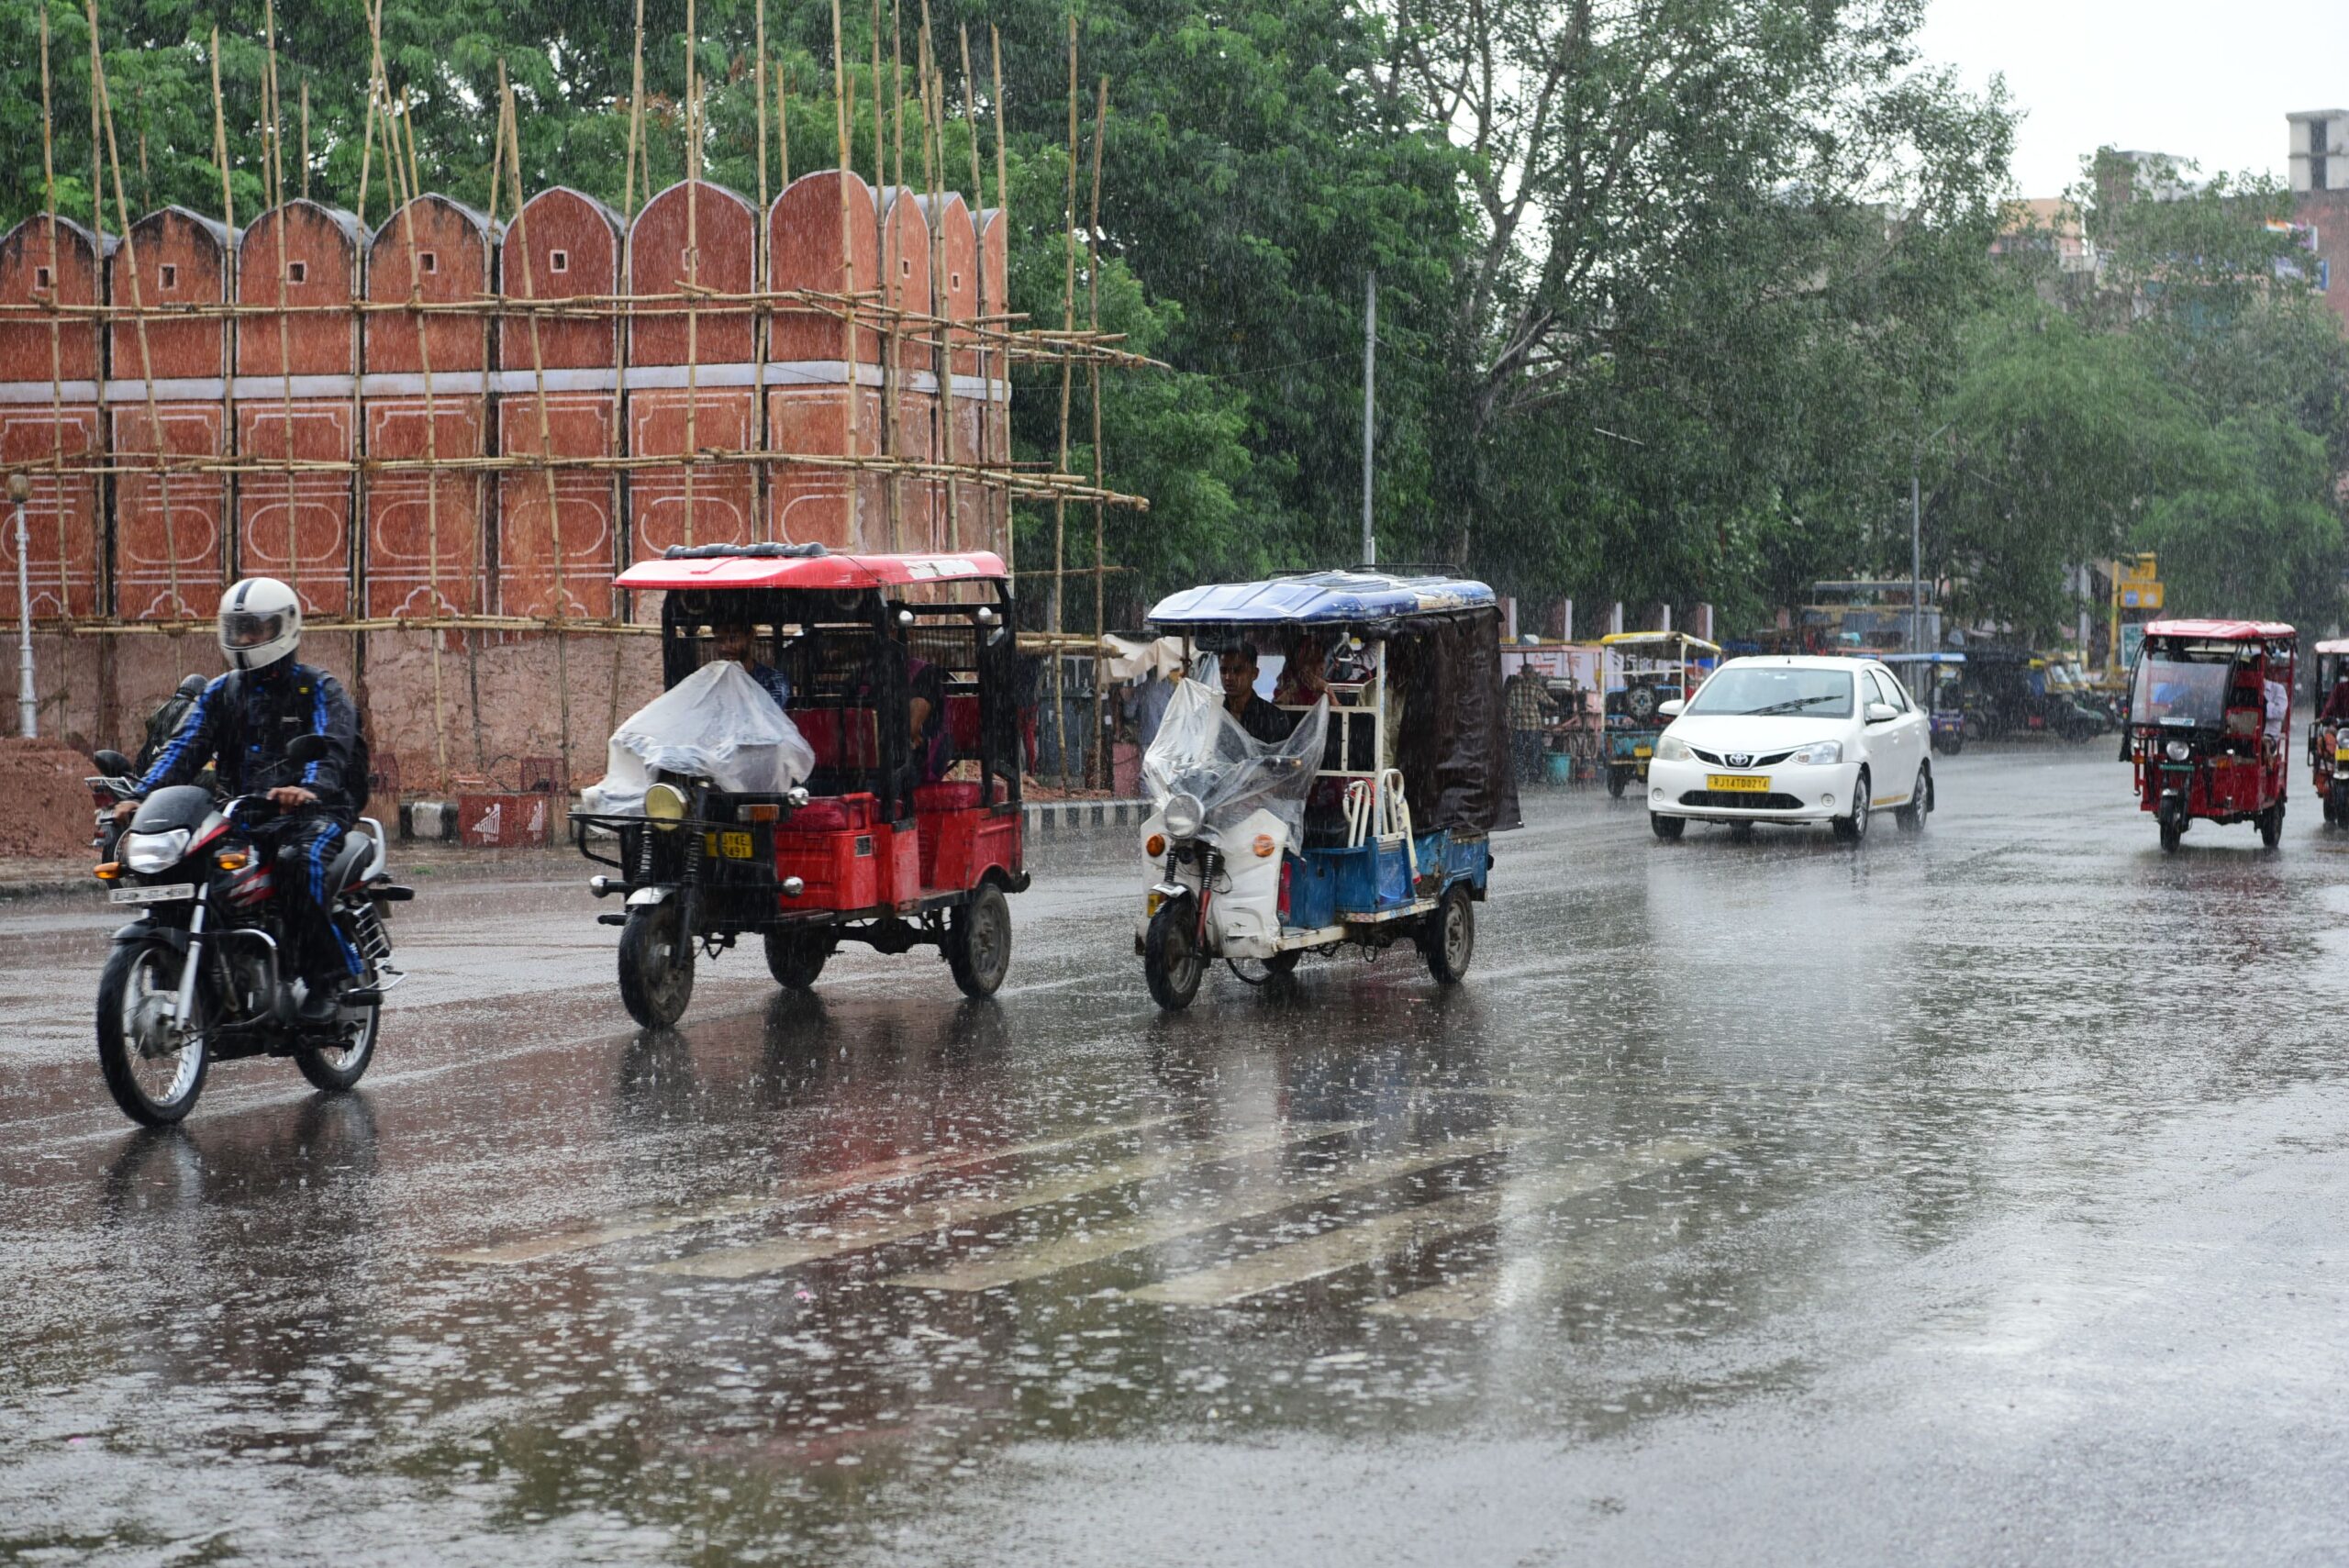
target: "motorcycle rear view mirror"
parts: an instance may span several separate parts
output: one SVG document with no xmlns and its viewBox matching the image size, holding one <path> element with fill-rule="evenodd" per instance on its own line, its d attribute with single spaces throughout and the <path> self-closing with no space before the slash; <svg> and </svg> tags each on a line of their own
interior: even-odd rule
<svg viewBox="0 0 2349 1568">
<path fill-rule="evenodd" d="M 109 749 L 102 749 L 93 754 L 93 762 L 108 777 L 117 777 L 128 775 L 132 772 L 132 764 L 129 758 L 120 751 Z"/>
<path fill-rule="evenodd" d="M 331 748 L 324 737 L 314 732 L 295 737 L 287 747 L 286 759 L 295 765 L 305 767 L 327 758 Z"/>
</svg>

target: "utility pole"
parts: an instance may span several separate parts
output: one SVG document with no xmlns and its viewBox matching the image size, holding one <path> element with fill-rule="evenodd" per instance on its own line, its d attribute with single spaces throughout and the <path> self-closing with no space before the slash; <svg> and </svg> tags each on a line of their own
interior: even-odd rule
<svg viewBox="0 0 2349 1568">
<path fill-rule="evenodd" d="M 20 616 L 19 650 L 19 720 L 21 736 L 34 739 L 38 734 L 38 698 L 36 693 L 32 628 L 33 624 L 28 572 L 28 536 L 24 508 L 32 490 L 28 474 L 16 472 L 8 476 L 7 492 L 13 508 L 17 562 L 17 571 Z"/>
<path fill-rule="evenodd" d="M 1913 653 L 1922 651 L 1921 641 L 1920 487 L 1917 466 L 1912 463 L 1911 494 L 1912 534 L 1911 541 L 1912 571 L 1911 626 L 1909 651 Z"/>
<path fill-rule="evenodd" d="M 1361 561 L 1365 565 L 1376 564 L 1373 506 L 1374 481 L 1375 367 L 1376 334 L 1376 287 L 1375 269 L 1366 275 L 1366 288 L 1364 367 L 1364 408 L 1362 447 L 1362 539 Z"/>
</svg>

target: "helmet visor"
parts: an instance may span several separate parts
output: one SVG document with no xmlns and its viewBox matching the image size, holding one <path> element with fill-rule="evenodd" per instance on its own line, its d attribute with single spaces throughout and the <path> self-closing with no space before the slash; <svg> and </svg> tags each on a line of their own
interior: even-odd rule
<svg viewBox="0 0 2349 1568">
<path fill-rule="evenodd" d="M 276 640 L 284 635 L 288 620 L 284 611 L 263 613 L 227 610 L 220 615 L 219 636 L 223 648 L 232 651 L 252 650 Z"/>
</svg>

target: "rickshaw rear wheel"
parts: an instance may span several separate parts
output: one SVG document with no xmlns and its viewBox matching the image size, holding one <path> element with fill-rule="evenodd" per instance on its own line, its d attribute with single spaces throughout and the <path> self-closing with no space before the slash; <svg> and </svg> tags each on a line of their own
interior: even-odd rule
<svg viewBox="0 0 2349 1568">
<path fill-rule="evenodd" d="M 1444 984 L 1457 984 L 1464 975 L 1473 957 L 1475 943 L 1475 908 L 1465 884 L 1455 884 L 1444 895 L 1437 909 L 1426 917 L 1419 938 L 1430 970 L 1436 982 Z"/>
<path fill-rule="evenodd" d="M 774 980 L 785 988 L 805 990 L 815 984 L 833 950 L 830 940 L 817 931 L 771 929 L 764 933 L 763 941 L 767 964 Z"/>
<path fill-rule="evenodd" d="M 690 940 L 682 930 L 681 912 L 674 902 L 666 902 L 631 912 L 619 942 L 618 964 L 620 994 L 628 1012 L 642 1028 L 658 1029 L 673 1026 L 686 1009 L 694 986 L 695 951 Z"/>
<path fill-rule="evenodd" d="M 943 946 L 950 969 L 959 988 L 969 997 L 981 998 L 992 995 L 1001 985 L 1009 967 L 1012 937 L 1008 905 L 1000 887 L 989 881 L 975 890 L 968 901 L 952 910 Z"/>
<path fill-rule="evenodd" d="M 2280 801 L 2258 816 L 2257 828 L 2263 847 L 2272 851 L 2278 847 L 2282 835 L 2285 813 L 2284 803 Z"/>
<path fill-rule="evenodd" d="M 1196 908 L 1188 899 L 1174 899 L 1163 905 L 1152 917 L 1144 939 L 1144 976 L 1152 997 L 1163 1010 L 1181 1010 L 1196 997 L 1206 965 L 1195 938 Z"/>
<path fill-rule="evenodd" d="M 1651 827 L 1656 838 L 1665 841 L 1676 841 L 1682 838 L 1687 825 L 1687 819 L 1651 812 Z"/>
</svg>

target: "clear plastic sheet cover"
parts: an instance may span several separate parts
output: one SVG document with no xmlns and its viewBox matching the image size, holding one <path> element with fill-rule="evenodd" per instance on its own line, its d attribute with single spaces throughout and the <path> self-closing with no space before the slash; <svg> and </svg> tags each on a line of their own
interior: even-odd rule
<svg viewBox="0 0 2349 1568">
<path fill-rule="evenodd" d="M 1194 795 L 1202 802 L 1204 821 L 1209 828 L 1228 829 L 1259 808 L 1270 812 L 1286 824 L 1292 844 L 1301 840 L 1306 805 L 1323 753 L 1330 706 L 1326 697 L 1299 717 L 1297 727 L 1286 740 L 1273 744 L 1257 741 L 1226 711 L 1219 690 L 1187 678 L 1175 686 L 1156 738 L 1142 762 L 1142 782 L 1152 799 L 1161 808 L 1175 792 Z"/>
<path fill-rule="evenodd" d="M 796 785 L 813 771 L 816 760 L 810 746 L 785 712 L 740 664 L 720 659 L 702 667 L 626 719 L 609 740 L 607 777 L 592 789 L 588 804 L 596 811 L 618 815 L 640 814 L 647 787 L 658 772 L 707 778 L 722 792 L 778 795 Z"/>
</svg>

